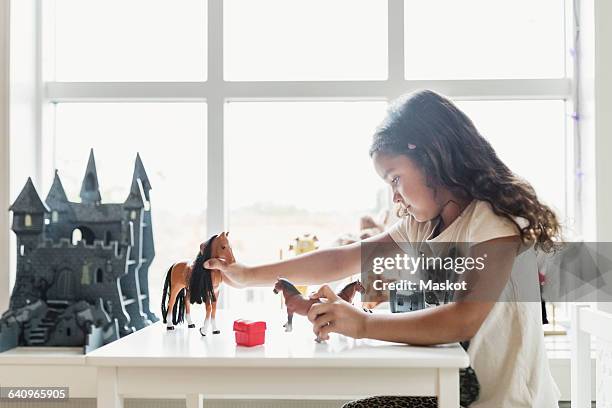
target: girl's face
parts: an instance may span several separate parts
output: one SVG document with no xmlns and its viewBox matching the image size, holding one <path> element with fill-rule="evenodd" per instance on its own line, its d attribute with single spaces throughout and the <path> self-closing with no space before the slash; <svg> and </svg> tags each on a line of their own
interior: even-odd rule
<svg viewBox="0 0 612 408">
<path fill-rule="evenodd" d="M 438 201 L 441 197 L 437 197 L 433 189 L 427 186 L 425 176 L 422 172 L 414 163 L 411 159 L 404 155 L 392 155 L 380 153 L 373 154 L 373 160 L 376 171 L 381 178 L 392 187 L 393 195 L 393 201 L 400 204 L 419 222 L 427 221 L 435 218 L 440 214 L 442 207 Z"/>
</svg>

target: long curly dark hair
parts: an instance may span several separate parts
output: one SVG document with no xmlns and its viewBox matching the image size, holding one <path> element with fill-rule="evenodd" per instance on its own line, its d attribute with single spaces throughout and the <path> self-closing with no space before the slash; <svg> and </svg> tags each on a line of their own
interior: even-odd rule
<svg viewBox="0 0 612 408">
<path fill-rule="evenodd" d="M 524 242 L 533 242 L 535 247 L 546 252 L 554 251 L 561 240 L 561 227 L 556 215 L 551 208 L 539 201 L 535 191 L 529 183 L 512 172 L 499 158 L 490 144 L 478 131 L 471 120 L 448 99 L 430 90 L 423 90 L 401 97 L 392 103 L 385 119 L 376 130 L 369 156 L 379 153 L 395 155 L 405 155 L 414 161 L 426 176 L 428 185 L 433 188 L 443 186 L 466 197 L 488 202 L 496 214 L 507 218 L 516 225 Z M 530 223 L 523 229 L 512 217 L 523 217 Z"/>
</svg>

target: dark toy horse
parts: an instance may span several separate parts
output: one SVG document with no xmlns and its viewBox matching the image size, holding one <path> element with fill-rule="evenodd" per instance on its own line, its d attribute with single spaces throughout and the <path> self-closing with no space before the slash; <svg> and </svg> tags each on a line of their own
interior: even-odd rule
<svg viewBox="0 0 612 408">
<path fill-rule="evenodd" d="M 311 306 L 316 303 L 320 303 L 321 300 L 305 298 L 291 282 L 283 278 L 279 278 L 276 283 L 273 290 L 275 294 L 282 292 L 287 310 L 288 319 L 286 324 L 284 325 L 285 331 L 289 332 L 292 331 L 292 324 L 293 314 L 296 313 L 300 315 L 306 316 Z M 347 284 L 337 295 L 344 300 L 351 303 L 356 292 L 365 293 L 365 290 L 360 281 L 358 280 Z"/>
</svg>

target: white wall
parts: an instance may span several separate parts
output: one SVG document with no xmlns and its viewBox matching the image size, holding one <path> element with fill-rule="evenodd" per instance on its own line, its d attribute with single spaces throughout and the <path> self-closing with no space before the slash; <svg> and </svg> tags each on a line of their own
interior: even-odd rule
<svg viewBox="0 0 612 408">
<path fill-rule="evenodd" d="M 612 110 L 612 26 L 608 23 L 612 12 L 612 2 L 608 0 L 581 0 L 580 5 L 581 40 L 580 45 L 580 80 L 581 84 L 580 99 L 581 118 L 580 129 L 582 140 L 582 158 L 584 165 L 584 181 L 582 198 L 583 204 L 584 236 L 586 241 L 612 242 Z M 612 407 L 612 345 L 598 342 L 597 357 L 597 407 Z M 612 313 L 612 303 L 597 302 L 597 308 Z"/>
<path fill-rule="evenodd" d="M 9 63 L 9 0 L 0 0 L 0 114 L 0 311 L 4 311 L 8 307 L 9 285 L 9 279 L 8 274 L 10 262 L 9 253 L 9 216 L 8 211 L 10 191 L 10 187 L 9 182 L 10 178 L 9 145 Z"/>
<path fill-rule="evenodd" d="M 581 91 L 580 98 L 581 116 L 580 127 L 583 140 L 583 161 L 586 165 L 583 195 L 585 228 L 585 241 L 612 242 L 612 126 L 612 27 L 609 23 L 609 19 L 612 14 L 612 2 L 604 0 L 582 1 L 581 14 L 582 23 L 581 38 Z M 598 308 L 612 313 L 612 303 L 598 302 Z"/>
<path fill-rule="evenodd" d="M 35 29 L 37 18 L 36 5 L 38 0 L 0 0 L 0 14 L 2 21 L 0 25 L 0 51 L 2 55 L 0 87 L 0 152 L 2 171 L 0 181 L 0 311 L 6 310 L 10 291 L 14 280 L 15 258 L 15 238 L 10 228 L 8 207 L 16 197 L 25 183 L 27 177 L 31 176 L 36 186 L 40 186 L 37 141 L 37 126 L 40 108 L 37 102 L 40 90 L 39 85 L 40 75 L 36 68 L 38 35 Z"/>
</svg>

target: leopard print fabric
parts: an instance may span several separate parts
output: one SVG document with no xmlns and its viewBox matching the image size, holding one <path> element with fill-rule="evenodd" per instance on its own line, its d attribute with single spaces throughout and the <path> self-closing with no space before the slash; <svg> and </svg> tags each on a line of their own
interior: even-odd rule
<svg viewBox="0 0 612 408">
<path fill-rule="evenodd" d="M 346 403 L 342 408 L 437 408 L 437 397 L 413 397 L 391 396 L 377 396 L 357 400 Z"/>
<path fill-rule="evenodd" d="M 341 408 L 437 408 L 437 397 L 415 397 L 393 396 L 376 396 L 348 402 Z M 470 367 L 460 370 L 460 407 L 467 407 L 478 398 L 480 388 L 474 370 Z"/>
</svg>

